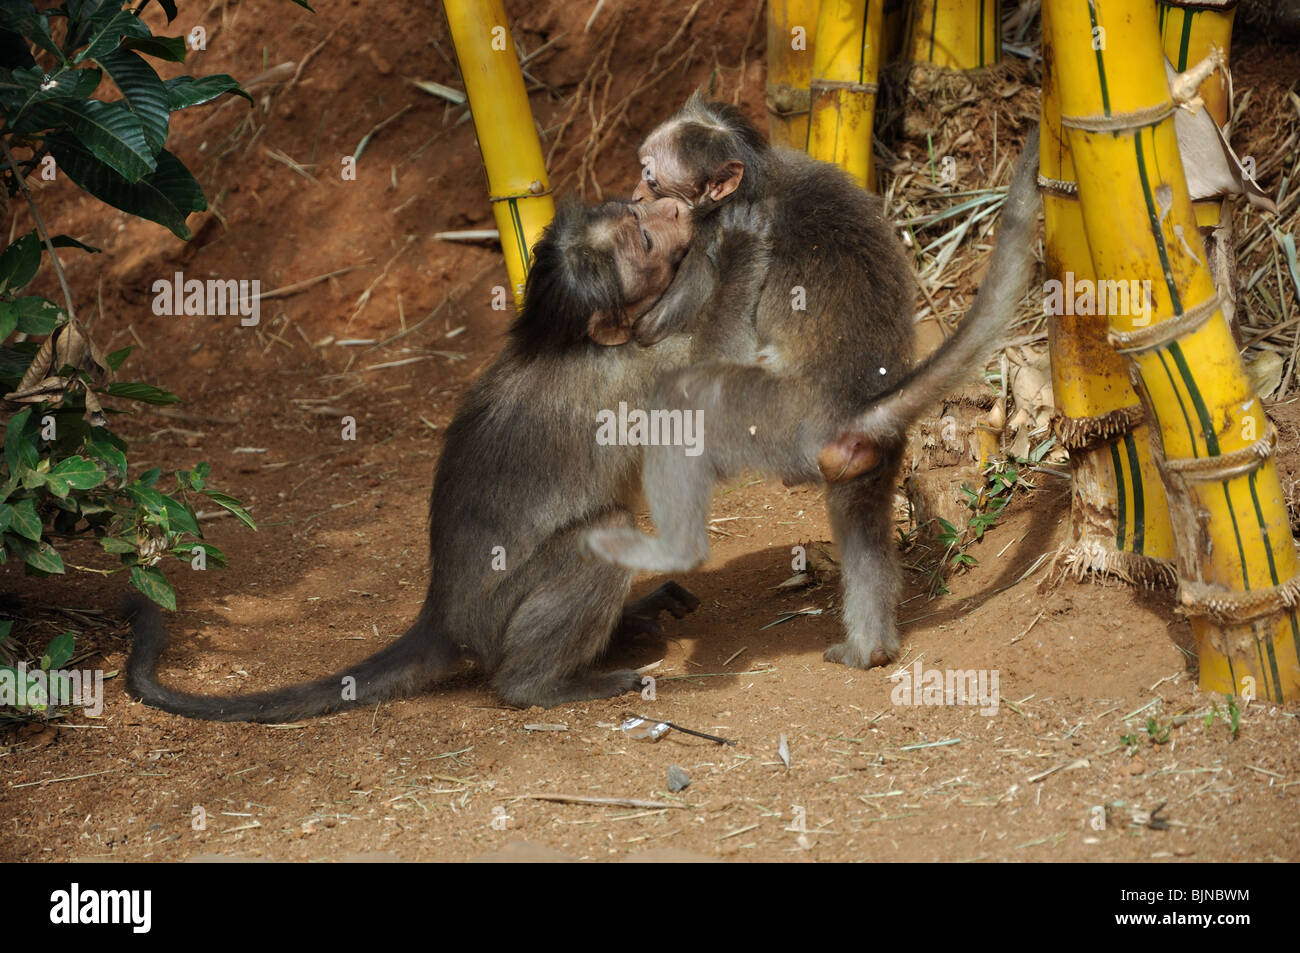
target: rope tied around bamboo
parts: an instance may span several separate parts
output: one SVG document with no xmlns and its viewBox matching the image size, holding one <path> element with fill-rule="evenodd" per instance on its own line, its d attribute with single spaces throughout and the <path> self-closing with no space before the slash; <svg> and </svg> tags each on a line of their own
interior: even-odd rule
<svg viewBox="0 0 1300 953">
<path fill-rule="evenodd" d="M 1222 309 L 1221 295 L 1217 292 L 1207 300 L 1174 316 L 1135 331 L 1125 332 L 1111 329 L 1108 336 L 1111 345 L 1121 354 L 1132 354 L 1167 346 L 1180 338 L 1191 334 L 1198 330 L 1215 314 Z"/>
</svg>

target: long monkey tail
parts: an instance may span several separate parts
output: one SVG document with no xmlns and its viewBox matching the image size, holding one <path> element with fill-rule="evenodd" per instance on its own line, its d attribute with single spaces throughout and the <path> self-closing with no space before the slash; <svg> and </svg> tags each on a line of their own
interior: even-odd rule
<svg viewBox="0 0 1300 953">
<path fill-rule="evenodd" d="M 454 658 L 453 645 L 441 630 L 428 601 L 408 631 L 393 643 L 335 675 L 275 690 L 238 695 L 202 695 L 175 691 L 159 683 L 156 672 L 159 658 L 168 641 L 162 615 L 152 602 L 140 596 L 132 596 L 126 610 L 133 627 L 133 642 L 126 664 L 126 685 L 129 695 L 149 705 L 178 715 L 205 720 L 274 723 L 289 722 L 412 694 L 445 672 Z"/>
<path fill-rule="evenodd" d="M 827 482 L 843 482 L 871 469 L 882 458 L 881 446 L 900 442 L 906 431 L 935 401 L 975 374 L 1009 328 L 1016 307 L 1031 278 L 1035 263 L 1033 248 L 1037 228 L 1039 131 L 1035 129 L 1029 136 L 1015 170 L 1003 209 L 997 243 L 986 277 L 971 308 L 951 338 L 841 430 L 840 435 L 822 449 L 817 462 Z"/>
</svg>

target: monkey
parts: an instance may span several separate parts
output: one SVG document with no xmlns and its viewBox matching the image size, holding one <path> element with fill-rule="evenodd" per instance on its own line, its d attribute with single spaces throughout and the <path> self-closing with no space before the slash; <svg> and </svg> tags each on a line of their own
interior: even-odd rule
<svg viewBox="0 0 1300 953">
<path fill-rule="evenodd" d="M 922 412 L 978 368 L 1005 331 L 1033 273 L 1036 226 L 1037 132 L 1031 134 L 1010 186 L 990 271 L 958 331 L 921 364 L 912 368 L 914 272 L 884 216 L 882 203 L 833 165 L 769 144 L 737 107 L 705 101 L 695 94 L 677 114 L 651 132 L 639 150 L 644 173 L 633 198 L 675 197 L 691 207 L 697 235 L 667 294 L 634 324 L 637 343 L 649 346 L 681 328 L 712 319 L 698 312 L 700 301 L 725 301 L 740 289 L 714 289 L 717 277 L 697 248 L 716 241 L 716 211 L 735 203 L 764 205 L 770 214 L 770 259 L 753 315 L 755 360 L 746 364 L 723 357 L 668 371 L 655 390 L 653 408 L 696 410 L 707 433 L 702 453 L 691 457 L 672 447 L 648 447 L 643 460 L 643 484 L 658 537 L 627 527 L 592 527 L 582 542 L 588 555 L 627 569 L 674 572 L 697 568 L 708 556 L 707 515 L 714 483 L 745 470 L 781 477 L 787 485 L 824 481 L 831 525 L 842 554 L 844 640 L 826 649 L 824 659 L 862 669 L 886 664 L 898 656 L 899 642 L 894 615 L 901 579 L 892 533 L 892 509 L 906 430 Z"/>
<path fill-rule="evenodd" d="M 645 403 L 657 378 L 690 360 L 690 340 L 678 334 L 646 349 L 631 344 L 636 320 L 663 294 L 688 247 L 693 224 L 682 203 L 666 199 L 647 203 L 564 204 L 535 247 L 522 310 L 509 329 L 504 349 L 470 389 L 449 426 L 435 473 L 430 502 L 430 581 L 419 615 L 403 635 L 381 650 L 333 675 L 285 688 L 229 697 L 177 692 L 159 683 L 156 669 L 167 640 L 161 615 L 152 603 L 138 598 L 127 608 L 135 633 L 126 666 L 128 694 L 152 706 L 185 716 L 211 720 L 281 723 L 413 694 L 444 676 L 465 647 L 478 660 L 502 700 L 521 708 L 608 697 L 642 687 L 636 671 L 596 671 L 593 666 L 616 631 L 657 633 L 661 612 L 683 618 L 700 600 L 672 581 L 625 605 L 634 572 L 581 558 L 579 543 L 587 529 L 634 526 L 631 510 L 639 492 L 639 446 L 599 446 L 595 438 L 597 413 L 621 401 Z M 717 225 L 723 241 L 740 250 L 729 259 L 720 256 L 719 285 L 754 284 L 745 269 L 766 265 L 751 222 L 742 213 Z M 735 295 L 733 308 L 752 312 L 758 295 Z M 504 569 L 493 568 L 494 552 L 505 559 Z"/>
</svg>

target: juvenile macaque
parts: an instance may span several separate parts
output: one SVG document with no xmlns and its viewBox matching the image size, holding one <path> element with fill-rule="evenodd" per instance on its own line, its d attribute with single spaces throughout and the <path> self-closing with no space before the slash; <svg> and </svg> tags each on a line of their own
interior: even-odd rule
<svg viewBox="0 0 1300 953">
<path fill-rule="evenodd" d="M 893 499 L 906 429 L 922 412 L 980 366 L 1010 321 L 1032 273 L 1036 210 L 1037 136 L 1031 136 L 1013 179 L 988 276 L 961 327 L 933 356 L 912 368 L 914 275 L 900 243 L 883 217 L 881 202 L 833 166 L 768 144 L 737 108 L 693 97 L 679 113 L 653 131 L 640 148 L 643 174 L 637 198 L 674 197 L 692 207 L 697 235 L 668 293 L 635 325 L 636 340 L 648 346 L 685 327 L 709 326 L 720 319 L 700 303 L 728 302 L 751 290 L 720 279 L 703 250 L 719 248 L 718 214 L 739 205 L 760 209 L 770 225 L 770 259 L 752 322 L 756 364 L 731 356 L 668 373 L 656 390 L 651 406 L 700 412 L 704 428 L 703 452 L 691 457 L 672 447 L 647 447 L 642 478 L 658 537 L 624 527 L 597 527 L 586 536 L 589 550 L 614 566 L 663 572 L 693 569 L 708 557 L 707 517 L 713 484 L 746 469 L 782 478 L 788 485 L 825 479 L 832 530 L 841 547 L 846 639 L 825 651 L 826 660 L 864 668 L 895 659 L 899 645 L 894 618 L 900 577 L 892 530 Z M 730 238 L 719 242 L 724 258 Z"/>
<path fill-rule="evenodd" d="M 445 674 L 464 645 L 478 660 L 503 700 L 517 706 L 545 706 L 618 694 L 641 686 L 633 670 L 599 672 L 592 668 L 615 631 L 655 632 L 663 610 L 679 618 L 698 606 L 697 598 L 672 582 L 625 606 L 633 572 L 579 557 L 579 541 L 592 528 L 632 527 L 629 505 L 637 496 L 641 447 L 597 445 L 596 415 L 622 401 L 645 407 L 657 379 L 689 359 L 689 340 L 680 334 L 653 348 L 615 346 L 630 340 L 636 319 L 666 290 L 691 238 L 691 219 L 679 202 L 670 199 L 641 204 L 564 205 L 536 248 L 523 308 L 497 361 L 472 386 L 448 429 L 432 488 L 430 533 L 431 576 L 423 609 L 406 633 L 387 647 L 332 676 L 282 689 L 235 696 L 207 696 L 174 691 L 158 683 L 155 668 L 167 641 L 161 617 L 151 602 L 133 605 L 134 643 L 126 665 L 128 692 L 148 704 L 185 716 L 226 721 L 283 722 L 411 694 Z M 740 294 L 733 305 L 752 312 L 755 296 Z M 736 281 L 736 274 L 722 271 L 719 282 Z"/>
</svg>

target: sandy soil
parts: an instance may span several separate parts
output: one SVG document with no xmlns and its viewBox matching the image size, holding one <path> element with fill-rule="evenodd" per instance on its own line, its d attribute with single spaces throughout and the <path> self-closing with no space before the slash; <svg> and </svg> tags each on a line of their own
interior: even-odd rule
<svg viewBox="0 0 1300 953">
<path fill-rule="evenodd" d="M 1041 590 L 1044 553 L 1061 543 L 1069 510 L 1064 481 L 1042 474 L 972 552 L 980 564 L 931 599 L 924 553 L 908 553 L 904 667 L 996 671 L 998 708 L 894 704 L 889 670 L 855 671 L 823 663 L 822 650 L 839 638 L 835 576 L 800 591 L 774 588 L 791 575 L 791 547 L 830 539 L 819 490 L 745 479 L 718 491 L 712 561 L 684 581 L 704 602 L 693 616 L 618 648 L 610 664 L 656 663 L 657 694 L 531 712 L 507 709 L 469 672 L 429 695 L 285 727 L 196 723 L 134 704 L 110 677 L 102 716 L 7 728 L 0 737 L 0 860 L 177 860 L 216 855 L 294 860 L 647 857 L 788 860 L 1298 860 L 1300 767 L 1295 706 L 1248 705 L 1235 740 L 1223 720 L 1188 719 L 1155 744 L 1142 725 L 1208 709 L 1217 700 L 1197 692 L 1191 636 L 1166 593 L 1068 582 Z M 507 316 L 490 308 L 491 288 L 506 281 L 498 250 L 433 241 L 434 230 L 492 226 L 471 125 L 407 82 L 419 78 L 459 86 L 441 12 L 403 6 L 323 4 L 315 17 L 279 0 L 216 3 L 207 17 L 209 52 L 192 56 L 184 71 L 245 77 L 316 50 L 295 85 L 260 89 L 254 110 L 241 101 L 196 111 L 174 123 L 172 145 L 197 172 L 216 211 L 196 218 L 193 243 L 83 201 L 65 182 L 42 190 L 59 228 L 104 248 L 104 255 L 73 260 L 71 276 L 103 350 L 138 343 L 125 377 L 158 382 L 187 398 L 179 413 L 141 409 L 121 424 L 137 460 L 176 469 L 211 460 L 214 484 L 247 501 L 261 526 L 255 535 L 224 519 L 207 524 L 232 564 L 226 572 L 168 569 L 181 594 L 163 677 L 192 691 L 223 692 L 282 684 L 334 670 L 401 633 L 418 609 L 424 588 L 426 495 L 442 432 L 467 384 L 497 350 Z M 632 1 L 621 23 L 605 12 L 584 35 L 588 6 L 507 4 L 524 51 L 566 34 L 528 65 L 549 88 L 532 96 L 558 191 L 622 195 L 635 180 L 634 143 L 700 83 L 762 116 L 762 7 Z M 22 643 L 36 651 L 66 627 L 78 632 L 78 666 L 120 671 L 128 642 L 115 610 L 123 583 L 85 573 L 40 585 L 6 566 L 0 576 Z M 302 292 L 268 302 L 259 329 L 239 328 L 237 319 L 156 317 L 149 308 L 151 281 L 169 275 L 260 277 L 264 290 L 351 268 Z M 1257 48 L 1237 76 L 1237 92 L 1298 73 L 1295 52 Z M 626 738 L 616 725 L 633 712 L 735 740 L 728 748 L 675 732 L 656 743 Z M 339 163 L 376 124 L 410 106 L 368 143 L 356 183 L 339 180 Z M 632 808 L 538 800 L 555 794 L 662 801 L 666 806 Z M 68 551 L 69 562 L 110 567 L 95 545 Z M 960 106 L 981 131 L 994 105 L 977 98 Z M 672 764 L 692 778 L 680 795 L 666 790 Z M 52 612 L 51 604 L 89 610 L 94 626 Z M 961 156 L 975 168 L 990 145 L 982 135 Z M 339 339 L 385 339 L 410 331 L 383 347 L 342 347 Z M 338 439 L 343 414 L 357 418 L 357 441 Z M 568 99 L 578 87 L 595 97 L 574 111 Z"/>
</svg>

